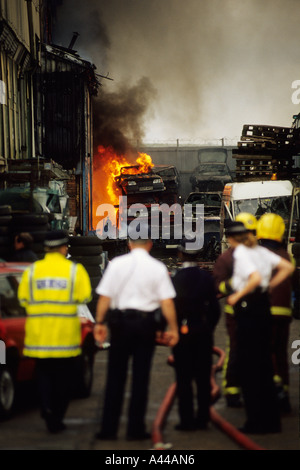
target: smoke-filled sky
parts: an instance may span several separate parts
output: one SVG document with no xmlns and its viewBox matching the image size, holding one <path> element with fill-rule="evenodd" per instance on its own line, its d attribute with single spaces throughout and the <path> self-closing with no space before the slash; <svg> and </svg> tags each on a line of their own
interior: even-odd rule
<svg viewBox="0 0 300 470">
<path fill-rule="evenodd" d="M 300 106 L 292 103 L 292 82 L 300 79 L 300 0 L 294 0 L 64 0 L 58 11 L 54 40 L 58 44 L 68 47 L 74 30 L 80 34 L 74 47 L 82 57 L 94 63 L 99 74 L 109 76 L 113 81 L 103 79 L 98 98 L 101 109 L 109 111 L 127 137 L 148 142 L 175 142 L 177 138 L 181 141 L 199 142 L 224 138 L 236 140 L 240 137 L 243 124 L 266 124 L 282 126 L 291 126 L 293 114 L 299 113 Z"/>
</svg>

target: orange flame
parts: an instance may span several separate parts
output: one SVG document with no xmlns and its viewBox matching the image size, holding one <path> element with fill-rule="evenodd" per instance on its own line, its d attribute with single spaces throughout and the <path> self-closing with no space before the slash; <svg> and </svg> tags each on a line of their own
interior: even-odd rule
<svg viewBox="0 0 300 470">
<path fill-rule="evenodd" d="M 95 215 L 97 207 L 101 204 L 108 204 L 119 205 L 119 196 L 121 196 L 121 190 L 115 183 L 115 178 L 120 175 L 121 169 L 122 167 L 138 165 L 138 168 L 130 168 L 125 172 L 128 174 L 133 174 L 148 173 L 154 165 L 150 156 L 145 153 L 137 153 L 137 156 L 134 161 L 123 155 L 118 155 L 112 147 L 104 147 L 100 145 L 97 149 L 97 153 L 94 157 L 93 174 L 93 211 Z"/>
</svg>

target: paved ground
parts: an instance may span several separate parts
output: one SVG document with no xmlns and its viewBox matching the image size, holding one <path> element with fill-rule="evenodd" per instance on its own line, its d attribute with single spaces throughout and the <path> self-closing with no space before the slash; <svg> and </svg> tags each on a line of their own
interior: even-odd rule
<svg viewBox="0 0 300 470">
<path fill-rule="evenodd" d="M 152 440 L 140 442 L 129 442 L 125 440 L 126 408 L 126 402 L 121 419 L 119 437 L 118 441 L 96 441 L 93 436 L 98 429 L 98 425 L 102 410 L 103 396 L 107 355 L 107 351 L 102 351 L 97 354 L 95 365 L 95 379 L 91 397 L 84 400 L 74 400 L 69 407 L 65 421 L 68 428 L 65 432 L 57 435 L 51 435 L 46 431 L 35 403 L 21 404 L 16 415 L 8 421 L 0 423 L 0 450 L 97 450 L 102 451 L 101 456 L 111 455 L 111 452 L 120 456 L 126 451 L 126 455 L 130 455 L 130 451 L 149 450 L 153 448 Z M 178 421 L 176 399 L 168 415 L 163 431 L 164 444 L 170 444 L 172 452 L 179 451 L 183 454 L 198 450 L 243 450 L 241 446 L 212 423 L 207 431 L 179 432 L 174 430 L 174 426 Z M 292 412 L 282 417 L 283 431 L 279 434 L 257 436 L 249 436 L 264 449 L 273 450 L 299 450 L 299 367 L 290 363 Z M 168 347 L 157 346 L 153 364 L 147 420 L 149 432 L 151 430 L 161 404 L 169 388 L 174 382 L 174 369 L 167 364 L 169 353 Z M 244 409 L 235 410 L 226 408 L 224 399 L 222 396 L 214 405 L 215 410 L 224 418 L 237 427 L 242 425 L 244 421 Z M 221 348 L 225 348 L 225 331 L 223 317 L 217 328 L 215 336 L 215 345 Z M 292 320 L 290 342 L 299 338 L 299 332 L 300 320 Z M 217 375 L 217 383 L 221 384 L 221 371 Z M 127 388 L 126 399 L 130 395 Z"/>
</svg>

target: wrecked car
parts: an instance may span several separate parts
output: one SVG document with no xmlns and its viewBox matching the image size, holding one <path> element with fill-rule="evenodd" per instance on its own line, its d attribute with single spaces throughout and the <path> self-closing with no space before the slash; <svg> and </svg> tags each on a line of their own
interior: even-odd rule
<svg viewBox="0 0 300 470">
<path fill-rule="evenodd" d="M 204 213 L 206 216 L 213 215 L 220 216 L 221 205 L 222 199 L 222 191 L 198 192 L 191 192 L 188 196 L 184 202 L 184 204 L 192 204 L 193 208 L 192 209 L 194 213 L 197 204 L 204 204 Z"/>
<path fill-rule="evenodd" d="M 178 193 L 180 189 L 180 178 L 179 173 L 176 167 L 172 165 L 165 166 L 163 165 L 155 165 L 154 169 L 155 173 L 161 176 L 163 180 L 165 186 L 166 192 L 171 193 Z"/>
<path fill-rule="evenodd" d="M 198 166 L 193 170 L 193 174 L 191 175 L 190 180 L 192 186 L 192 190 L 195 191 L 198 189 L 200 191 L 210 191 L 217 190 L 222 191 L 225 185 L 226 184 L 232 181 L 232 179 L 229 168 L 226 163 L 214 163 L 211 162 L 207 163 L 203 163 Z"/>
<path fill-rule="evenodd" d="M 132 166 L 128 166 L 122 167 L 119 175 L 115 179 L 115 183 L 120 187 L 123 194 L 125 195 L 137 193 L 164 191 L 165 187 L 162 177 L 154 172 L 150 169 L 147 173 L 140 172 L 141 168 L 139 165 L 134 165 Z"/>
<path fill-rule="evenodd" d="M 227 158 L 228 158 L 226 149 L 213 147 L 211 148 L 203 148 L 198 151 L 198 160 L 199 164 L 193 171 L 190 180 L 192 187 L 192 191 L 222 191 L 225 184 L 232 181 L 232 177 L 230 169 L 227 162 Z"/>
</svg>

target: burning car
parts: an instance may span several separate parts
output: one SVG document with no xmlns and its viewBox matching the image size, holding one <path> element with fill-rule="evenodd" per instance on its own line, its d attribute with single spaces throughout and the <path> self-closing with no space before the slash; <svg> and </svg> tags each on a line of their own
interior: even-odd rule
<svg viewBox="0 0 300 470">
<path fill-rule="evenodd" d="M 134 165 L 130 166 L 126 166 L 122 167 L 119 175 L 114 179 L 116 184 L 121 188 L 123 194 L 125 195 L 137 193 L 164 191 L 165 187 L 162 177 L 151 169 L 148 170 L 148 172 L 143 172 L 141 165 Z"/>
</svg>

